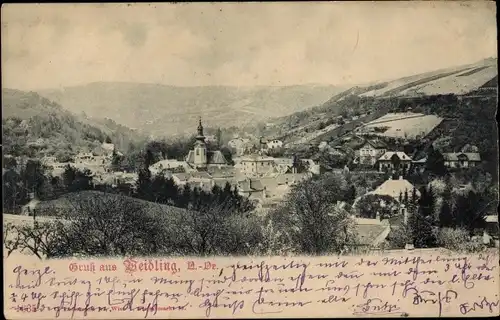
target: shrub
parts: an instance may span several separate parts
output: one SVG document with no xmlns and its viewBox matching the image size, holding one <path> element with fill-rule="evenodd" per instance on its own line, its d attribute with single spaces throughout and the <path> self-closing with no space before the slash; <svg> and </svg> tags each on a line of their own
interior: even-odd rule
<svg viewBox="0 0 500 320">
<path fill-rule="evenodd" d="M 469 253 L 478 252 L 483 250 L 484 246 L 480 241 L 476 240 L 472 240 L 467 230 L 459 228 L 457 229 L 447 228 L 443 228 L 439 231 L 437 239 L 438 245 L 450 250 L 457 252 L 462 252 Z"/>
</svg>

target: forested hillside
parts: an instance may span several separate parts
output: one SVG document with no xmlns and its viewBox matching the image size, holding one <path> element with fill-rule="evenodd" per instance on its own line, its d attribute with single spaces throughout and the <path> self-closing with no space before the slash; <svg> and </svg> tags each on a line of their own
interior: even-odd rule
<svg viewBox="0 0 500 320">
<path fill-rule="evenodd" d="M 80 151 L 91 151 L 103 142 L 108 141 L 116 144 L 118 150 L 125 152 L 134 147 L 135 143 L 144 139 L 138 133 L 109 119 L 96 120 L 81 116 L 77 116 L 65 110 L 58 104 L 40 96 L 36 93 L 9 89 L 2 89 L 2 103 L 3 153 L 16 156 L 40 157 L 45 155 L 58 157 L 61 162 Z"/>
</svg>

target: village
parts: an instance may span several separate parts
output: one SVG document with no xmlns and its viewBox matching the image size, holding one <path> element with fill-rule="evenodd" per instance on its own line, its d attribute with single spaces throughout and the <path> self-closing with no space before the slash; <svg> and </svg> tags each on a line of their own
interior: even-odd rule
<svg viewBox="0 0 500 320">
<path fill-rule="evenodd" d="M 408 113 L 400 114 L 394 113 L 360 126 L 353 131 L 335 139 L 336 143 L 315 139 L 318 143 L 314 147 L 332 157 L 345 158 L 347 148 L 352 149 L 350 162 L 333 169 L 317 157 L 301 158 L 294 153 L 290 156 L 284 156 L 290 146 L 280 139 L 259 137 L 256 144 L 254 138 L 236 136 L 227 143 L 232 153 L 231 165 L 221 151 L 207 148 L 208 144 L 217 145 L 215 136 L 205 136 L 201 116 L 198 122 L 195 143 L 183 161 L 166 158 L 150 165 L 148 169 L 152 176 L 162 176 L 173 181 L 179 189 L 186 188 L 202 190 L 209 193 L 216 187 L 222 189 L 227 185 L 252 203 L 256 214 L 265 215 L 281 204 L 297 184 L 328 172 L 344 175 L 375 176 L 379 184 L 357 192 L 358 186 L 354 187 L 355 199 L 349 203 L 341 201 L 336 204 L 351 215 L 363 245 L 374 249 L 380 248 L 401 221 L 408 222 L 407 198 L 412 197 L 414 204 L 421 196 L 419 187 L 407 180 L 406 175 L 425 172 L 427 165 L 427 156 L 415 159 L 400 149 L 391 148 L 384 140 L 384 136 L 370 134 L 366 132 L 385 132 L 376 128 L 377 124 L 385 126 L 385 131 L 402 139 L 415 132 L 412 127 L 405 124 L 407 130 L 401 131 L 397 124 L 408 119 L 424 121 L 413 126 L 418 128 L 417 139 L 423 138 L 441 123 L 439 119 L 426 129 L 420 124 L 427 123 L 427 116 Z M 79 152 L 70 163 L 57 162 L 56 157 L 45 157 L 40 160 L 49 170 L 51 176 L 61 176 L 68 166 L 90 173 L 93 185 L 106 185 L 115 188 L 119 185 L 128 185 L 133 191 L 137 186 L 138 172 L 113 170 L 112 161 L 115 156 L 123 156 L 112 143 L 103 142 L 98 152 Z M 481 165 L 481 159 L 478 147 L 465 145 L 461 152 L 443 153 L 443 164 L 447 169 L 463 171 Z M 498 246 L 498 219 L 496 215 L 485 216 L 486 226 L 481 237 L 483 244 Z M 33 198 L 23 209 L 23 214 L 32 215 L 40 202 Z M 366 206 L 377 211 L 363 215 L 359 206 Z M 457 187 L 461 191 L 472 187 L 466 181 Z M 396 129 L 386 130 L 392 124 Z M 413 244 L 407 244 L 406 248 L 412 248 Z"/>
</svg>

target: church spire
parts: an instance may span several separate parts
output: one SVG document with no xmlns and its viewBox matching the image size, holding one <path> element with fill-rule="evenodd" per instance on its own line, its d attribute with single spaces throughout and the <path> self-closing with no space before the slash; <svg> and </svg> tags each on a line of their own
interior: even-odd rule
<svg viewBox="0 0 500 320">
<path fill-rule="evenodd" d="M 198 133 L 199 138 L 200 137 L 203 137 L 203 128 L 202 124 L 201 115 L 199 118 L 199 124 L 197 129 Z"/>
</svg>

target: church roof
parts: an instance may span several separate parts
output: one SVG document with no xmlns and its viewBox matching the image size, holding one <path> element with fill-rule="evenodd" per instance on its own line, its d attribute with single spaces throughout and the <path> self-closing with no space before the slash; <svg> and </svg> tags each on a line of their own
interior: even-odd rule
<svg viewBox="0 0 500 320">
<path fill-rule="evenodd" d="M 208 151 L 207 154 L 207 164 L 227 164 L 227 162 L 222 152 L 217 150 L 218 151 Z M 186 158 L 186 162 L 189 163 L 194 163 L 194 150 L 190 150 L 187 157 Z"/>
</svg>

